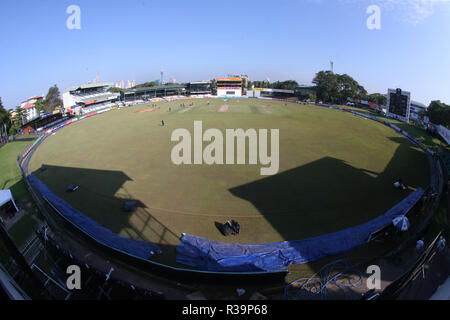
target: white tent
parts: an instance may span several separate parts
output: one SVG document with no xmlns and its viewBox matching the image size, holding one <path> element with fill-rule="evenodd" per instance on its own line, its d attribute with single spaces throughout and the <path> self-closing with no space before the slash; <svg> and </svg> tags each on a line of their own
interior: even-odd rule
<svg viewBox="0 0 450 320">
<path fill-rule="evenodd" d="M 14 201 L 12 194 L 10 190 L 0 190 L 0 207 L 7 203 L 7 202 L 11 201 L 13 204 L 16 210 L 19 211 L 19 210 L 17 206 Z"/>
<path fill-rule="evenodd" d="M 398 228 L 399 230 L 403 231 L 407 231 L 409 228 L 410 227 L 410 223 L 407 217 L 403 215 L 402 215 L 395 217 L 392 221 L 394 226 Z"/>
</svg>

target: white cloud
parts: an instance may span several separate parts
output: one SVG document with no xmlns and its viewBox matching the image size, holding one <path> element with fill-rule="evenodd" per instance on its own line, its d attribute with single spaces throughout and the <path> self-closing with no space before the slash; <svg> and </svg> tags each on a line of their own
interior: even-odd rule
<svg viewBox="0 0 450 320">
<path fill-rule="evenodd" d="M 343 2 L 350 2 L 362 4 L 367 3 L 366 5 L 375 4 L 380 6 L 383 12 L 386 12 L 390 14 L 394 14 L 398 19 L 415 25 L 425 20 L 433 15 L 433 14 L 438 6 L 440 10 L 444 5 L 447 9 L 450 5 L 450 0 L 340 0 Z"/>
<path fill-rule="evenodd" d="M 448 3 L 449 5 L 450 1 L 448 0 L 379 0 L 376 2 L 380 2 L 383 7 L 394 10 L 399 13 L 399 18 L 405 21 L 413 24 L 417 24 L 421 22 L 431 16 L 434 13 L 436 5 Z"/>
</svg>

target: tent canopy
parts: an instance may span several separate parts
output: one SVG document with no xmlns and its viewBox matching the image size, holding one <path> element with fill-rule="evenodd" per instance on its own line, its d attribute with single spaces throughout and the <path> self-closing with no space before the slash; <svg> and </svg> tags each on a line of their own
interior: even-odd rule
<svg viewBox="0 0 450 320">
<path fill-rule="evenodd" d="M 10 190 L 0 190 L 0 207 L 7 203 L 7 202 L 11 201 L 16 209 L 18 211 L 19 211 L 14 201 L 12 194 Z"/>
</svg>

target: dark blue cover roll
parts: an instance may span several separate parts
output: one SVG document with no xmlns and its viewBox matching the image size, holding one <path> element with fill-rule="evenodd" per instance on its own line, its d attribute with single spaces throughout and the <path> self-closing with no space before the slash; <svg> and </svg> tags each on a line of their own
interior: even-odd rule
<svg viewBox="0 0 450 320">
<path fill-rule="evenodd" d="M 177 262 L 203 270 L 225 272 L 282 271 L 292 264 L 302 264 L 317 260 L 327 256 L 342 254 L 367 243 L 370 235 L 391 223 L 394 217 L 405 214 L 418 202 L 424 193 L 424 189 L 418 188 L 384 214 L 364 224 L 329 234 L 302 240 L 262 244 L 242 244 L 217 242 L 195 236 L 184 234 L 177 248 Z"/>
</svg>

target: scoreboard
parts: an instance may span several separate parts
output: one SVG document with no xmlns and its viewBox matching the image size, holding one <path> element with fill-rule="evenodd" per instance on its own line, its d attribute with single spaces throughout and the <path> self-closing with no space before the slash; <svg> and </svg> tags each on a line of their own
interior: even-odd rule
<svg viewBox="0 0 450 320">
<path fill-rule="evenodd" d="M 405 122 L 409 122 L 410 110 L 410 92 L 404 91 L 400 89 L 388 89 L 387 102 L 388 109 L 386 114 L 390 117 L 395 118 Z"/>
<path fill-rule="evenodd" d="M 242 78 L 217 78 L 216 81 L 217 92 L 217 96 L 242 96 L 242 87 L 243 83 Z"/>
</svg>

